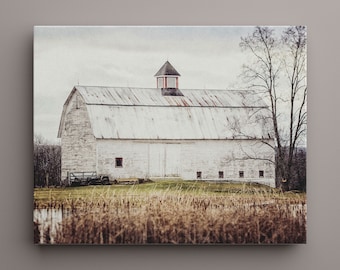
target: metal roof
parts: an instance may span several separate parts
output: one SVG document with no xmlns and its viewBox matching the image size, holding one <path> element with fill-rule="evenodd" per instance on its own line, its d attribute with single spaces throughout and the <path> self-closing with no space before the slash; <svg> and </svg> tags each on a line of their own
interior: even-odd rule
<svg viewBox="0 0 340 270">
<path fill-rule="evenodd" d="M 139 106 L 168 106 L 191 107 L 267 107 L 263 100 L 254 91 L 246 90 L 204 90 L 194 89 L 196 90 L 180 89 L 184 96 L 162 96 L 160 89 L 152 88 L 138 88 L 116 87 L 102 87 L 80 86 L 75 86 L 84 99 L 87 104 L 108 105 Z"/>
<path fill-rule="evenodd" d="M 181 107 L 159 107 L 137 106 L 110 106 L 88 105 L 88 111 L 95 138 L 126 139 L 211 139 L 260 138 L 264 136 L 261 119 L 254 116 L 261 114 L 253 109 L 246 110 L 239 108 L 221 108 Z M 254 118 L 249 118 L 253 114 Z M 268 132 L 265 136 L 268 137 Z"/>
<path fill-rule="evenodd" d="M 210 90 L 181 90 L 184 96 L 162 96 L 160 89 L 155 89 L 104 87 L 75 86 L 64 106 L 65 109 L 73 93 L 78 91 L 86 104 L 87 110 L 94 136 L 99 139 L 167 139 L 171 140 L 182 139 L 224 139 L 267 138 L 272 134 L 272 126 L 268 120 L 270 113 L 265 103 L 252 91 Z M 62 114 L 61 127 L 63 123 L 64 113 Z M 57 135 L 61 136 L 61 128 Z"/>
<path fill-rule="evenodd" d="M 173 76 L 180 76 L 180 75 L 176 70 L 169 62 L 170 61 L 166 61 L 160 69 L 155 75 L 156 76 L 168 75 Z"/>
</svg>

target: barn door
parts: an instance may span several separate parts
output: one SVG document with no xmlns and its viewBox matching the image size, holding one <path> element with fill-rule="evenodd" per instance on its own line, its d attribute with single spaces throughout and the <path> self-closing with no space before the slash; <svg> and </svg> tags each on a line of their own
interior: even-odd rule
<svg viewBox="0 0 340 270">
<path fill-rule="evenodd" d="M 176 177 L 180 175 L 180 144 L 166 144 L 165 147 L 165 162 L 166 160 L 165 167 L 165 176 L 168 177 Z"/>
<path fill-rule="evenodd" d="M 175 177 L 180 175 L 180 144 L 166 144 L 157 143 L 149 145 L 149 156 L 148 160 L 149 166 L 149 175 L 152 177 Z"/>
<path fill-rule="evenodd" d="M 164 175 L 164 149 L 162 144 L 150 144 L 149 147 L 149 156 L 148 160 L 149 166 L 149 175 L 152 177 L 163 177 Z"/>
</svg>

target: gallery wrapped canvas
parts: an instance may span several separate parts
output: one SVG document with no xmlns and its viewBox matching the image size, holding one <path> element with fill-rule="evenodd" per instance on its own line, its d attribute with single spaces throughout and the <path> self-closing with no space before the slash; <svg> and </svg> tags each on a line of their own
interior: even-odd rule
<svg viewBox="0 0 340 270">
<path fill-rule="evenodd" d="M 34 33 L 34 243 L 39 244 L 111 244 L 128 245 L 169 244 L 175 245 L 276 244 L 306 243 L 306 171 L 307 69 L 306 65 L 307 31 L 305 26 L 251 26 L 247 27 L 209 26 L 150 26 L 52 27 L 36 26 Z"/>
</svg>

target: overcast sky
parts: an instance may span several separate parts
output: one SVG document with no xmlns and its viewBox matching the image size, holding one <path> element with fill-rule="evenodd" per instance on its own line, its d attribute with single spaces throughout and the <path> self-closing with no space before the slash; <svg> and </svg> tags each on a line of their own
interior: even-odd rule
<svg viewBox="0 0 340 270">
<path fill-rule="evenodd" d="M 72 88 L 77 84 L 92 86 L 113 86 L 155 88 L 156 84 L 155 74 L 167 59 L 181 75 L 178 88 L 187 89 L 237 89 L 241 87 L 240 76 L 242 64 L 247 62 L 246 54 L 242 52 L 239 46 L 241 36 L 245 36 L 253 32 L 254 27 L 140 27 L 35 27 L 34 32 L 34 133 L 41 135 L 50 142 L 58 142 L 57 135 L 63 105 Z"/>
</svg>

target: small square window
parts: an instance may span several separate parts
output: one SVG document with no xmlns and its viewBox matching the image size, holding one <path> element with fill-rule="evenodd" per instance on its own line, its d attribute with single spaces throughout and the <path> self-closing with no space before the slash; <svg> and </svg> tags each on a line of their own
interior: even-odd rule
<svg viewBox="0 0 340 270">
<path fill-rule="evenodd" d="M 224 178 L 224 172 L 223 171 L 219 171 L 219 178 Z"/>
<path fill-rule="evenodd" d="M 116 158 L 115 161 L 115 167 L 123 167 L 123 158 Z"/>
<path fill-rule="evenodd" d="M 244 171 L 239 171 L 239 177 L 242 178 L 244 177 Z"/>
<path fill-rule="evenodd" d="M 259 170 L 259 177 L 264 177 L 264 171 L 263 170 Z"/>
<path fill-rule="evenodd" d="M 202 177 L 202 172 L 201 171 L 197 171 L 196 176 L 197 174 L 197 179 L 201 179 Z"/>
</svg>

